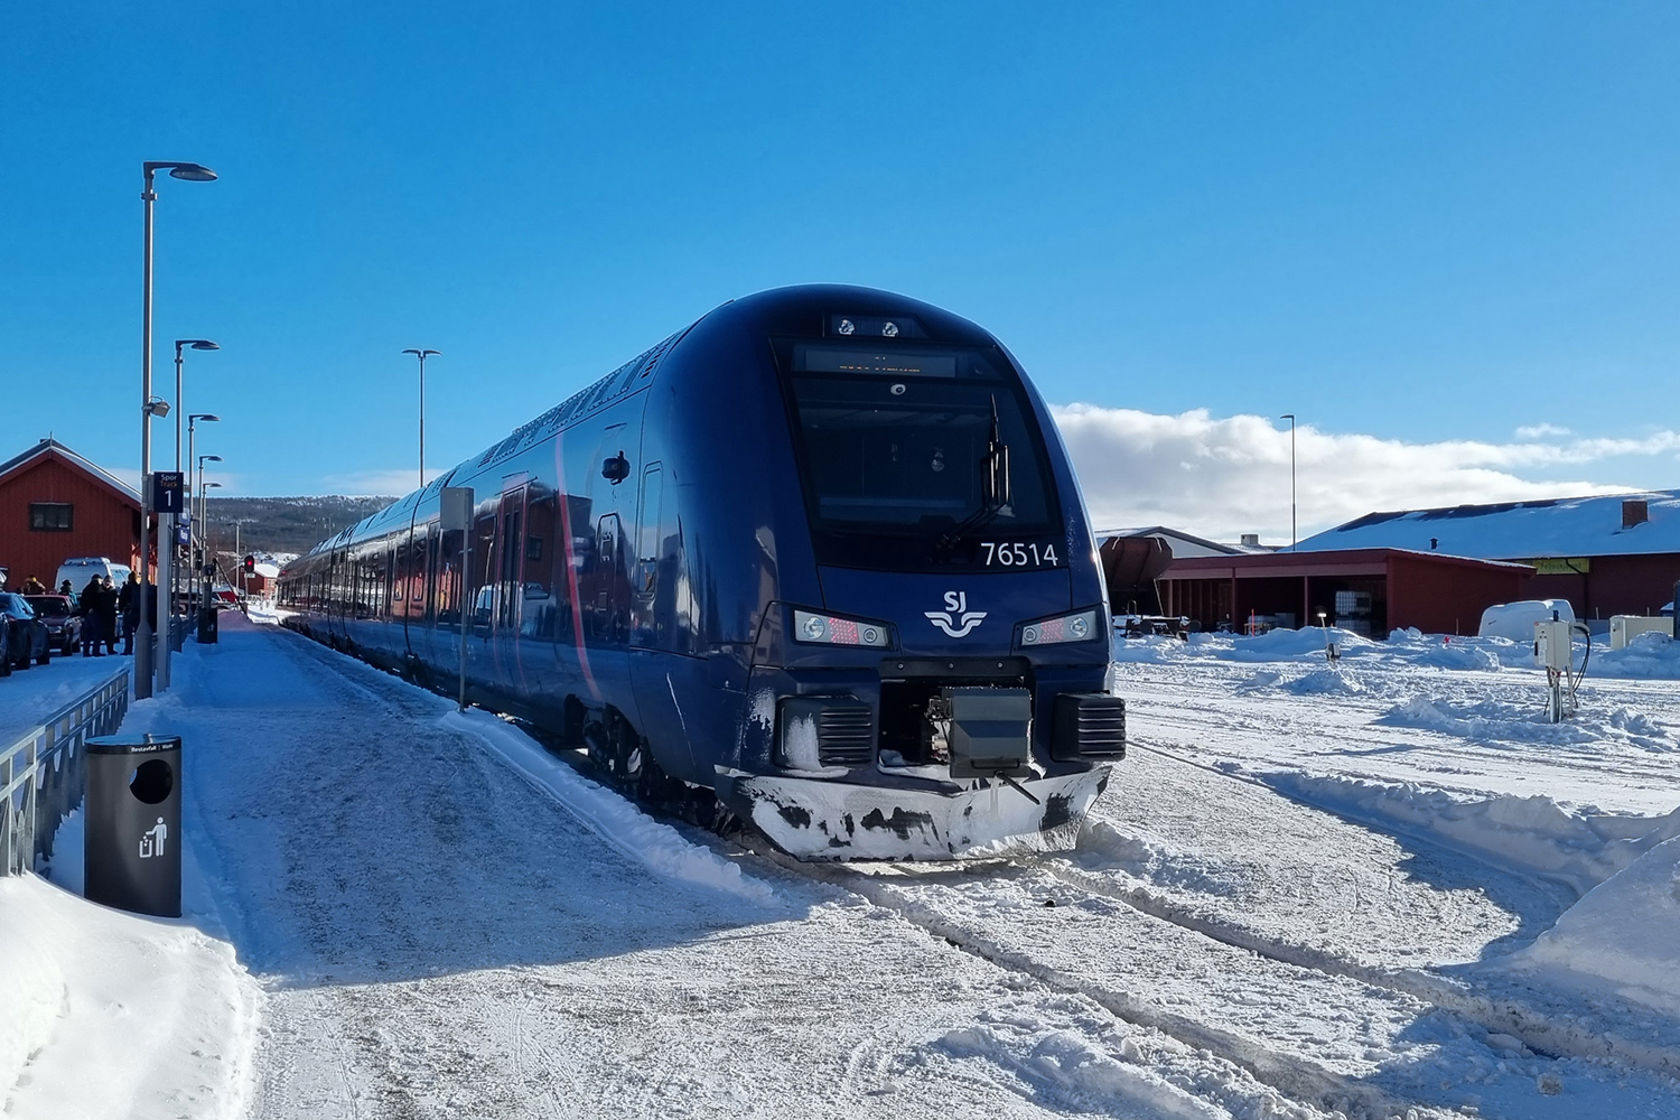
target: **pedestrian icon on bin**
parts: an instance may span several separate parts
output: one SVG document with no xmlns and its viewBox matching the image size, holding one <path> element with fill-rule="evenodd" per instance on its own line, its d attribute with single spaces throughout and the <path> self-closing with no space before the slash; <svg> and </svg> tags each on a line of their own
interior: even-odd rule
<svg viewBox="0 0 1680 1120">
<path fill-rule="evenodd" d="M 162 817 L 158 817 L 154 827 L 141 835 L 139 846 L 139 859 L 162 858 L 169 830 Z"/>
</svg>

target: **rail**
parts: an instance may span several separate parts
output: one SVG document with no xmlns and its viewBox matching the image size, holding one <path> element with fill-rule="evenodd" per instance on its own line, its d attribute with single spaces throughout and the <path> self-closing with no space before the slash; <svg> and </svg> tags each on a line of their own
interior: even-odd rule
<svg viewBox="0 0 1680 1120">
<path fill-rule="evenodd" d="M 130 673 L 126 667 L 0 751 L 0 875 L 15 875 L 34 868 L 37 861 L 50 856 L 53 837 L 60 822 L 81 802 L 84 788 L 84 747 L 87 737 L 115 732 L 128 708 Z"/>
</svg>

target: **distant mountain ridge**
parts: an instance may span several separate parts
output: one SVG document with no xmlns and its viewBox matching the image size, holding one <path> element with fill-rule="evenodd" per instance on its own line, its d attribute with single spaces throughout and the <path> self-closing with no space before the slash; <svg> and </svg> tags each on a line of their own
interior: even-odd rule
<svg viewBox="0 0 1680 1120">
<path fill-rule="evenodd" d="M 306 553 L 316 544 L 398 500 L 395 496 L 319 496 L 227 498 L 211 497 L 208 501 L 207 519 L 213 545 L 220 551 L 233 552 L 235 543 L 234 524 L 240 523 L 238 538 L 239 551 L 247 553 Z"/>
</svg>

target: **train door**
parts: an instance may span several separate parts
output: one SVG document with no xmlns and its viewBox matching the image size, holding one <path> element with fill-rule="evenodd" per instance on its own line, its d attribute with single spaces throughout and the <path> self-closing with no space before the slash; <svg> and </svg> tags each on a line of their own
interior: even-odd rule
<svg viewBox="0 0 1680 1120">
<path fill-rule="evenodd" d="M 604 644 L 616 644 L 622 641 L 628 628 L 629 588 L 623 565 L 622 529 L 619 514 L 604 515 L 598 521 L 593 559 L 591 618 L 591 637 Z"/>
<path fill-rule="evenodd" d="M 501 517 L 498 564 L 496 579 L 497 588 L 493 607 L 496 632 L 517 635 L 521 621 L 523 581 L 524 540 L 527 486 L 521 485 L 502 494 L 500 510 Z"/>
<path fill-rule="evenodd" d="M 663 469 L 661 463 L 653 462 L 643 470 L 638 515 L 634 566 L 630 581 L 632 608 L 630 630 L 632 645 L 655 646 L 659 644 L 658 613 L 656 606 L 661 548 L 664 531 L 662 521 Z"/>
</svg>

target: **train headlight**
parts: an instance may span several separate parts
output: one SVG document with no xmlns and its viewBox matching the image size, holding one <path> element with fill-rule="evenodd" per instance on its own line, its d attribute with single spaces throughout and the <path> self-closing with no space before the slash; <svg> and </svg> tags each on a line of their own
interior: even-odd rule
<svg viewBox="0 0 1680 1120">
<path fill-rule="evenodd" d="M 836 617 L 795 609 L 793 613 L 793 635 L 795 640 L 802 643 L 859 646 L 885 648 L 890 645 L 890 627 L 884 623 Z"/>
<path fill-rule="evenodd" d="M 1019 644 L 1024 647 L 1035 647 L 1048 645 L 1089 641 L 1098 637 L 1097 612 L 1094 608 L 1075 613 L 1028 623 L 1021 626 Z"/>
</svg>

